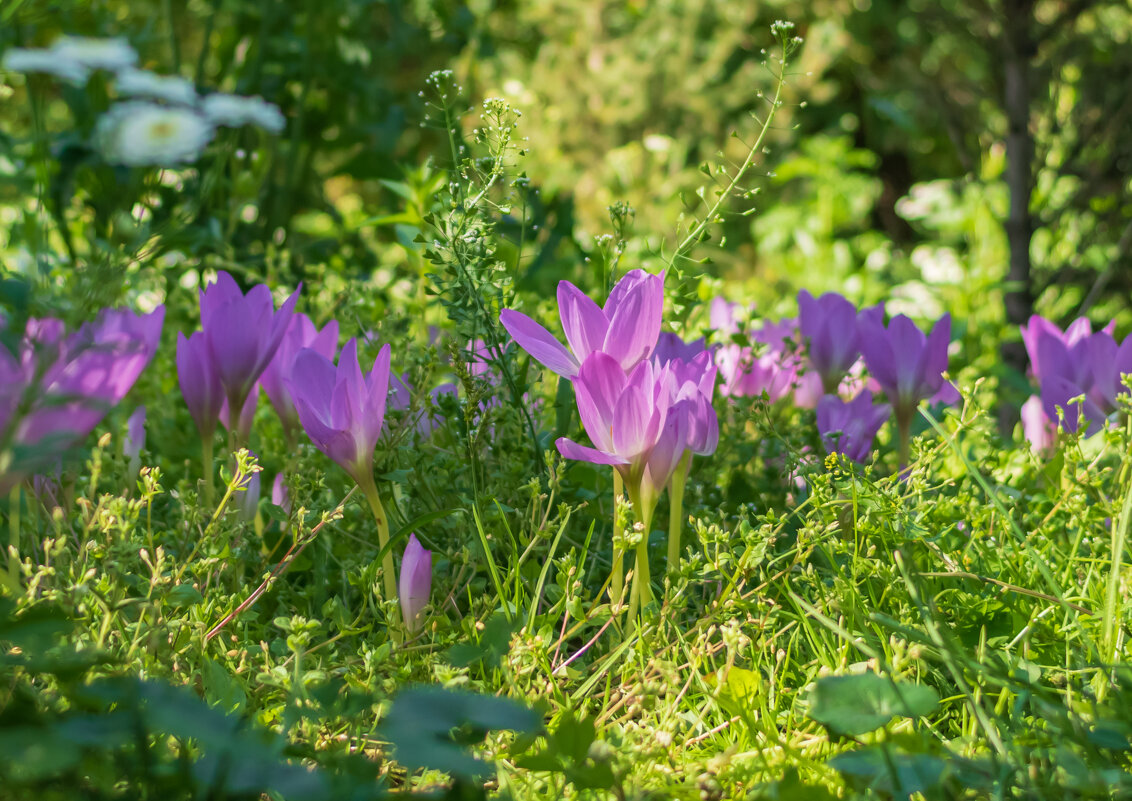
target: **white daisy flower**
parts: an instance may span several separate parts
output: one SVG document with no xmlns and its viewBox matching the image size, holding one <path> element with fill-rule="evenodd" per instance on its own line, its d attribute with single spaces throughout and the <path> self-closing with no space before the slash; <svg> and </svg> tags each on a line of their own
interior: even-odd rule
<svg viewBox="0 0 1132 801">
<path fill-rule="evenodd" d="M 162 76 L 149 71 L 130 68 L 118 72 L 116 78 L 116 86 L 119 93 L 131 97 L 140 97 L 165 101 L 171 103 L 190 106 L 196 104 L 197 96 L 193 83 L 183 78 L 175 76 Z"/>
<path fill-rule="evenodd" d="M 90 74 L 90 69 L 74 60 L 62 57 L 46 49 L 12 48 L 5 53 L 2 63 L 4 69 L 16 72 L 49 74 L 69 83 L 80 86 L 86 83 Z"/>
<path fill-rule="evenodd" d="M 67 36 L 62 36 L 55 40 L 49 49 L 55 56 L 71 60 L 92 70 L 100 69 L 114 72 L 132 67 L 138 62 L 138 55 L 124 38 L 113 38 L 107 39 Z"/>
<path fill-rule="evenodd" d="M 144 101 L 127 101 L 115 105 L 98 120 L 95 133 L 96 146 L 108 162 L 130 166 L 163 166 L 195 160 L 213 137 L 214 129 L 208 120 L 197 112 L 190 109 L 166 106 Z"/>
<path fill-rule="evenodd" d="M 258 97 L 247 97 L 221 93 L 215 93 L 205 96 L 201 109 L 212 123 L 219 126 L 237 127 L 249 124 L 255 125 L 273 133 L 280 133 L 285 125 L 285 120 L 278 107 Z"/>
</svg>

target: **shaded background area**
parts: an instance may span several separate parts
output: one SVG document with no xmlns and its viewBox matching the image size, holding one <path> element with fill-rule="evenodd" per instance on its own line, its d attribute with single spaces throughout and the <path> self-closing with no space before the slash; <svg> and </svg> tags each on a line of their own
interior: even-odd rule
<svg viewBox="0 0 1132 801">
<path fill-rule="evenodd" d="M 226 164 L 200 172 L 206 190 L 199 208 L 174 209 L 177 186 L 124 186 L 123 174 L 87 163 L 80 95 L 55 86 L 41 102 L 18 75 L 0 74 L 0 256 L 9 267 L 61 278 L 42 243 L 58 235 L 48 218 L 62 210 L 103 248 L 68 245 L 82 270 L 60 291 L 82 306 L 110 301 L 129 284 L 130 265 L 104 263 L 120 247 L 141 263 L 167 264 L 166 293 L 186 267 L 238 266 L 285 281 L 366 278 L 388 288 L 418 271 L 412 224 L 430 205 L 449 162 L 444 134 L 421 93 L 432 70 L 452 69 L 471 104 L 499 95 L 523 111 L 522 133 L 528 137 L 526 219 L 506 221 L 523 244 L 519 286 L 549 294 L 562 276 L 592 289 L 604 279 L 592 268 L 596 238 L 612 231 L 607 207 L 621 200 L 635 209 L 624 265 L 656 265 L 704 181 L 703 162 L 742 158 L 774 80 L 764 61 L 771 21 L 792 19 L 805 39 L 761 171 L 750 183 L 755 214 L 729 216 L 705 266 L 701 294 L 755 300 L 765 314 L 792 313 L 795 289 L 837 290 L 864 304 L 888 299 L 889 309 L 925 318 L 952 311 L 969 368 L 995 380 L 1013 408 L 1027 392 L 1018 326 L 1034 310 L 1063 321 L 1082 313 L 1125 321 L 1132 258 L 1131 13 L 1125 2 L 1002 0 L 825 0 L 818 2 L 534 0 L 530 2 L 377 2 L 365 0 L 109 0 L 95 3 L 4 0 L 0 47 L 46 45 L 61 33 L 127 37 L 142 53 L 142 67 L 192 78 L 199 86 L 261 96 L 280 106 L 289 121 L 283 136 L 268 139 L 251 130 L 230 134 Z M 59 156 L 58 175 L 26 167 L 44 147 Z M 122 215 L 121 193 L 134 193 L 146 212 Z"/>
</svg>

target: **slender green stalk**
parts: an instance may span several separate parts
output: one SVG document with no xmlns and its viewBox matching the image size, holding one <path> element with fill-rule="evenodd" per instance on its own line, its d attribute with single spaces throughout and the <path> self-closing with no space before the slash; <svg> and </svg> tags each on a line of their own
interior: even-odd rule
<svg viewBox="0 0 1132 801">
<path fill-rule="evenodd" d="M 609 585 L 609 596 L 612 603 L 619 603 L 624 593 L 624 581 L 623 562 L 624 552 L 620 545 L 623 540 L 623 533 L 618 513 L 618 506 L 623 497 L 624 492 L 622 476 L 614 467 L 613 474 L 613 540 L 614 544 L 612 562 L 612 567 Z"/>
<path fill-rule="evenodd" d="M 910 458 L 910 435 L 913 412 L 907 413 L 901 412 L 896 415 L 896 419 L 898 432 L 898 464 L 902 473 L 907 466 Z"/>
<path fill-rule="evenodd" d="M 8 576 L 10 585 L 14 589 L 19 589 L 19 560 L 18 551 L 19 541 L 21 492 L 19 484 L 12 488 L 10 495 L 9 540 L 9 553 Z"/>
<path fill-rule="evenodd" d="M 648 538 L 655 506 L 643 504 L 638 493 L 630 492 L 630 498 L 633 504 L 636 520 L 642 526 L 641 538 L 636 547 L 636 558 L 632 581 L 628 614 L 629 624 L 631 627 L 638 611 L 642 611 L 655 600 L 652 592 L 648 548 Z"/>
<path fill-rule="evenodd" d="M 202 437 L 202 468 L 204 475 L 205 482 L 204 497 L 206 505 L 211 506 L 214 500 L 215 495 L 213 471 L 213 444 L 211 436 Z"/>
<path fill-rule="evenodd" d="M 389 525 L 387 516 L 374 481 L 372 477 L 359 485 L 369 504 L 377 526 L 379 546 L 385 553 L 382 561 L 383 601 L 396 600 L 398 596 L 397 583 L 392 551 L 386 547 L 389 541 L 390 533 Z"/>
<path fill-rule="evenodd" d="M 1123 564 L 1129 526 L 1132 518 L 1132 481 L 1126 487 L 1122 506 L 1118 517 L 1112 525 L 1111 556 L 1111 565 L 1108 580 L 1103 620 L 1103 645 L 1105 658 L 1110 665 L 1115 665 L 1118 657 L 1119 626 L 1117 622 L 1123 618 L 1120 592 Z M 1103 688 L 1098 693 L 1099 698 L 1103 698 Z"/>
<path fill-rule="evenodd" d="M 687 451 L 681 459 L 669 483 L 670 510 L 667 563 L 667 571 L 671 574 L 678 568 L 681 554 L 681 544 L 683 521 L 683 499 L 691 458 L 691 453 Z"/>
</svg>

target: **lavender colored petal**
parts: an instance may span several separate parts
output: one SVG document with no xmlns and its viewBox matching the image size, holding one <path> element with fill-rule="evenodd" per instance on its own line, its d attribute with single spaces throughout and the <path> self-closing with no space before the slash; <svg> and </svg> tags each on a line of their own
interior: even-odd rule
<svg viewBox="0 0 1132 801">
<path fill-rule="evenodd" d="M 559 452 L 564 458 L 596 464 L 609 465 L 626 465 L 629 461 L 615 454 L 603 452 L 593 448 L 581 445 L 567 438 L 563 437 L 556 440 L 556 446 Z"/>
<path fill-rule="evenodd" d="M 564 280 L 559 282 L 557 294 L 562 325 L 568 343 L 576 359 L 583 362 L 590 353 L 602 348 L 609 328 L 609 321 L 598 305 L 570 282 Z"/>
<path fill-rule="evenodd" d="M 391 374 L 391 346 L 387 344 L 380 349 L 366 380 L 366 389 L 367 395 L 363 420 L 367 431 L 367 440 L 372 438 L 374 442 L 379 438 L 384 424 L 389 385 Z"/>
<path fill-rule="evenodd" d="M 415 535 L 411 534 L 402 559 L 399 581 L 399 599 L 406 628 L 412 633 L 420 628 L 422 610 L 428 604 L 431 587 L 432 563 L 432 553 L 421 546 Z"/>
<path fill-rule="evenodd" d="M 196 332 L 186 339 L 182 333 L 178 334 L 176 358 L 178 378 L 183 397 L 202 437 L 210 438 L 215 430 L 221 405 L 223 401 L 223 393 L 202 333 Z"/>
<path fill-rule="evenodd" d="M 649 283 L 643 283 L 627 294 L 611 317 L 608 331 L 602 350 L 615 358 L 625 370 L 629 370 L 649 357 L 659 337 L 663 307 L 663 294 L 656 292 Z"/>
<path fill-rule="evenodd" d="M 501 311 L 500 322 L 516 342 L 537 361 L 556 374 L 568 378 L 576 376 L 580 365 L 577 359 L 542 326 L 526 315 L 510 309 Z"/>
</svg>

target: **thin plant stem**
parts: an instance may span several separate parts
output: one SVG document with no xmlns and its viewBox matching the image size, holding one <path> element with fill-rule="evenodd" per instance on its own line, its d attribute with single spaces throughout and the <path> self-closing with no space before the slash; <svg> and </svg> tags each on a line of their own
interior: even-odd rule
<svg viewBox="0 0 1132 801">
<path fill-rule="evenodd" d="M 902 473 L 907 468 L 910 456 L 910 435 L 913 412 L 901 412 L 896 415 L 898 434 L 898 465 Z"/>
<path fill-rule="evenodd" d="M 633 573 L 628 614 L 629 626 L 633 627 L 633 622 L 638 611 L 642 612 L 654 599 L 652 592 L 648 548 L 648 539 L 654 509 L 651 504 L 647 509 L 637 493 L 630 491 L 630 498 L 633 504 L 636 521 L 641 527 L 641 538 L 636 547 L 636 559 Z"/>
<path fill-rule="evenodd" d="M 371 509 L 377 526 L 379 547 L 384 553 L 382 561 L 383 601 L 396 600 L 398 596 L 397 582 L 392 552 L 387 546 L 389 542 L 390 533 L 388 519 L 374 481 L 371 476 L 368 481 L 363 482 L 359 485 Z M 399 639 L 396 626 L 391 625 L 390 629 L 395 639 Z"/>
<path fill-rule="evenodd" d="M 623 597 L 624 587 L 624 581 L 623 562 L 624 552 L 620 545 L 623 538 L 623 533 L 618 513 L 618 505 L 624 495 L 623 480 L 619 472 L 614 468 L 613 473 L 613 542 L 614 542 L 609 594 L 611 601 L 618 602 Z"/>
<path fill-rule="evenodd" d="M 19 588 L 19 539 L 21 490 L 18 482 L 11 490 L 9 498 L 10 503 L 9 526 L 9 555 L 8 572 L 9 582 L 15 590 Z"/>
<path fill-rule="evenodd" d="M 1116 665 L 1119 648 L 1119 621 L 1123 619 L 1120 589 L 1122 582 L 1122 571 L 1128 531 L 1132 514 L 1132 482 L 1126 489 L 1121 509 L 1118 518 L 1112 526 L 1111 553 L 1111 564 L 1107 587 L 1103 619 L 1103 640 L 1104 655 L 1110 665 Z M 1098 695 L 1102 699 L 1104 690 L 1099 690 Z"/>
<path fill-rule="evenodd" d="M 213 471 L 213 442 L 211 436 L 204 436 L 202 439 L 202 468 L 205 482 L 204 497 L 206 505 L 211 506 L 214 500 L 215 495 Z"/>
<path fill-rule="evenodd" d="M 669 488 L 670 508 L 667 565 L 667 570 L 670 575 L 678 568 L 680 559 L 683 521 L 683 498 L 692 454 L 688 451 L 681 459 L 670 481 Z"/>
</svg>

